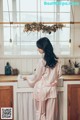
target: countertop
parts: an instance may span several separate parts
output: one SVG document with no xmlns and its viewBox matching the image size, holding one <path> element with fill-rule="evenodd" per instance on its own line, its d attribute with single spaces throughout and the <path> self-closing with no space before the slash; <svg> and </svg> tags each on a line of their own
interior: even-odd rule
<svg viewBox="0 0 80 120">
<path fill-rule="evenodd" d="M 4 75 L 0 75 L 0 82 L 17 82 L 17 76 L 12 75 L 10 76 Z M 62 79 L 64 80 L 62 81 L 76 81 L 74 80 L 79 81 L 80 81 L 80 75 L 63 75 L 59 78 Z"/>
<path fill-rule="evenodd" d="M 17 82 L 17 76 L 9 75 L 11 76 L 4 75 L 0 75 L 0 82 Z"/>
<path fill-rule="evenodd" d="M 62 81 L 76 81 L 74 80 L 79 81 L 80 81 L 80 75 L 63 75 L 59 78 L 62 79 L 64 80 Z"/>
</svg>

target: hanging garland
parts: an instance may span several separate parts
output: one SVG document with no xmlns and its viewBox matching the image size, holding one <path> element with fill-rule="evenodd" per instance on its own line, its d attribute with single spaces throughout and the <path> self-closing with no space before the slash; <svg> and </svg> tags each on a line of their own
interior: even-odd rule
<svg viewBox="0 0 80 120">
<path fill-rule="evenodd" d="M 25 24 L 24 28 L 24 32 L 34 31 L 32 32 L 39 31 L 37 32 L 42 31 L 43 33 L 47 33 L 51 34 L 51 32 L 55 32 L 59 29 L 63 29 L 61 28 L 65 26 L 62 24 L 55 24 L 51 26 L 45 25 L 41 23 L 38 23 L 34 22 L 32 23 L 28 24 L 30 23 L 26 24 Z"/>
</svg>

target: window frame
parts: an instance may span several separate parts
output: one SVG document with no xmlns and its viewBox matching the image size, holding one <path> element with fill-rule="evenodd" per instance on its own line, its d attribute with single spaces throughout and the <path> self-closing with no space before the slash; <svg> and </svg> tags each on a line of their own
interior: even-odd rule
<svg viewBox="0 0 80 120">
<path fill-rule="evenodd" d="M 4 44 L 4 37 L 3 34 L 2 35 L 1 37 L 2 39 L 1 45 L 2 45 L 2 52 L 1 52 L 3 57 L 6 57 L 6 55 L 4 55 L 4 46 L 3 45 Z M 70 50 L 70 55 L 59 55 L 64 57 L 67 57 L 72 55 L 74 55 L 72 54 L 73 51 L 72 51 L 73 46 L 72 45 L 73 43 L 71 42 L 71 50 Z M 14 55 L 14 58 L 15 56 L 19 56 L 22 57 L 22 56 L 28 56 L 29 57 L 29 56 L 34 56 L 35 57 L 35 56 L 40 56 L 40 55 Z M 9 56 L 7 55 L 9 57 L 13 56 L 13 55 L 9 55 Z M 3 33 L 3 29 L 2 29 L 2 33 Z M 3 3 L 0 1 L 1 4 Z M 59 37 L 59 35 L 57 35 Z M 58 9 L 58 10 L 60 10 Z M 3 11 L 2 12 L 3 13 Z M 2 8 L 3 9 L 3 8 Z M 58 11 L 59 12 L 59 11 Z M 1 20 L 1 19 L 0 19 Z"/>
</svg>

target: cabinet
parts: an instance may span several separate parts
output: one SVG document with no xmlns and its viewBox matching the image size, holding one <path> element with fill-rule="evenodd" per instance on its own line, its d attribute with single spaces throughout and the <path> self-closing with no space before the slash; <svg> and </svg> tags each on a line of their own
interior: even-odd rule
<svg viewBox="0 0 80 120">
<path fill-rule="evenodd" d="M 68 120 L 80 120 L 80 85 L 76 84 L 71 84 L 69 85 L 68 86 L 68 92 L 67 90 L 68 98 Z"/>
<path fill-rule="evenodd" d="M 1 107 L 12 107 L 13 109 L 13 86 L 0 86 L 0 120 L 2 120 L 1 117 Z M 13 120 L 13 119 L 12 118 L 12 120 Z"/>
</svg>

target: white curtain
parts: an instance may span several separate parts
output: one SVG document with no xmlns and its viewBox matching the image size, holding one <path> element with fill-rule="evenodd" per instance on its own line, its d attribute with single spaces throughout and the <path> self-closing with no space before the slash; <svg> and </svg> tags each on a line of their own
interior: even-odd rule
<svg viewBox="0 0 80 120">
<path fill-rule="evenodd" d="M 31 93 L 27 92 L 22 93 L 24 92 L 20 93 L 22 92 L 18 93 L 17 98 L 17 120 L 35 120 L 35 109 L 33 97 L 31 92 L 29 92 Z"/>
<path fill-rule="evenodd" d="M 57 98 L 58 96 L 58 120 L 63 120 L 63 92 L 59 92 Z"/>
</svg>

